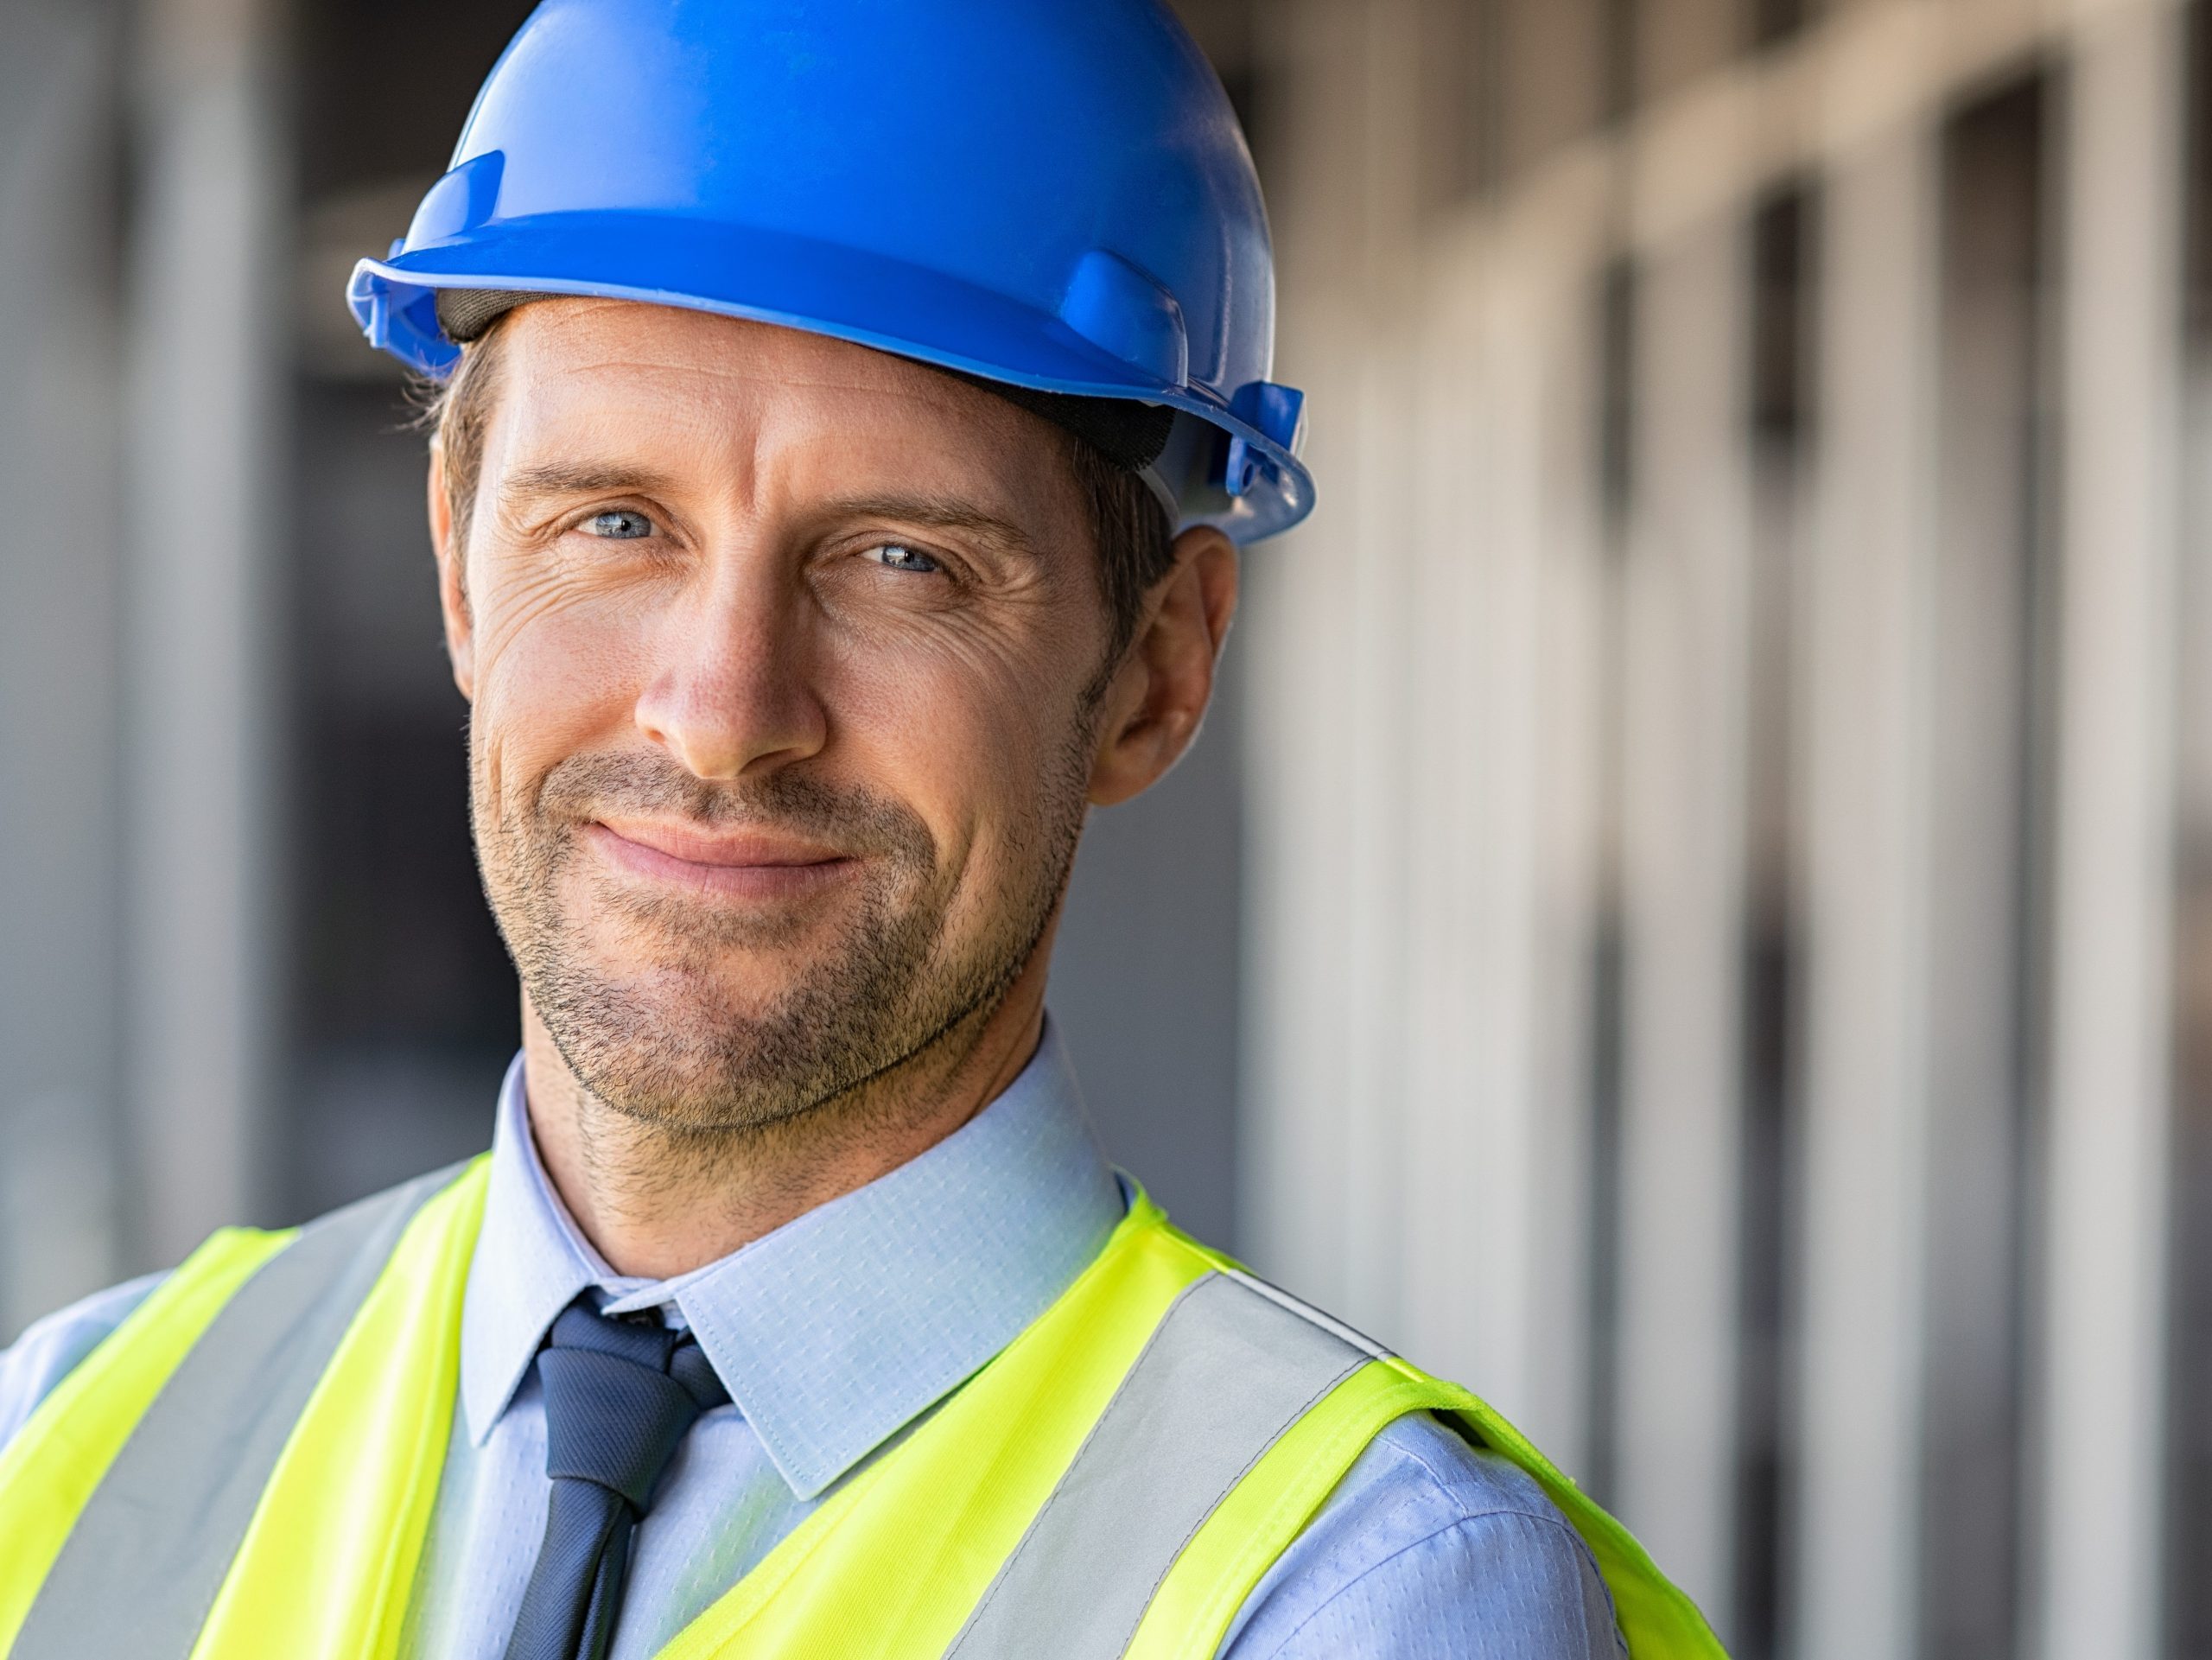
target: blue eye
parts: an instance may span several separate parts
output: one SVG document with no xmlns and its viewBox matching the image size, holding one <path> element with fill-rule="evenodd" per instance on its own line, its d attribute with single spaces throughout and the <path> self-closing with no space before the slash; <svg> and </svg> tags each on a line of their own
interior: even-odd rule
<svg viewBox="0 0 2212 1660">
<path fill-rule="evenodd" d="M 603 512 L 594 515 L 585 523 L 584 528 L 594 536 L 613 539 L 633 539 L 649 537 L 654 532 L 653 522 L 642 512 L 625 509 Z"/>
<path fill-rule="evenodd" d="M 928 555 L 905 544 L 893 543 L 877 545 L 868 550 L 868 557 L 889 569 L 920 574 L 934 573 L 942 568 L 938 562 Z"/>
</svg>

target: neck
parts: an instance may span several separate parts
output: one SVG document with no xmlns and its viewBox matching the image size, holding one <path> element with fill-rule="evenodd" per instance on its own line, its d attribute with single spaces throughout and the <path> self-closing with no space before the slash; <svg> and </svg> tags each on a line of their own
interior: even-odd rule
<svg viewBox="0 0 2212 1660">
<path fill-rule="evenodd" d="M 858 1092 L 776 1125 L 724 1132 L 673 1132 L 620 1112 L 593 1094 L 569 1069 L 525 996 L 524 1055 L 529 1123 L 546 1173 L 584 1235 L 618 1274 L 664 1279 L 717 1260 L 823 1204 L 868 1184 L 921 1154 L 964 1124 L 1011 1084 L 1034 1053 L 1042 1032 L 1044 976 L 1039 959 L 995 1009 L 949 1030 L 928 1048 Z"/>
</svg>

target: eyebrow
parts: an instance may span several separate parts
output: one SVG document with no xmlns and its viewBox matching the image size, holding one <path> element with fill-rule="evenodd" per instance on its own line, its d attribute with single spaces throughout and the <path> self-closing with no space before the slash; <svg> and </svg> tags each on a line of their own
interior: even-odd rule
<svg viewBox="0 0 2212 1660">
<path fill-rule="evenodd" d="M 502 501 L 513 502 L 556 496 L 627 493 L 660 493 L 671 487 L 669 476 L 644 468 L 592 462 L 575 463 L 555 461 L 520 467 L 501 480 L 499 494 Z"/>
</svg>

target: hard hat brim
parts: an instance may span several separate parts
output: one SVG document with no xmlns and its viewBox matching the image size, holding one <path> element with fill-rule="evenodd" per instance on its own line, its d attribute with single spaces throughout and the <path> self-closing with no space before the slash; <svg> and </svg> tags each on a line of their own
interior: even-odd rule
<svg viewBox="0 0 2212 1660">
<path fill-rule="evenodd" d="M 1188 482 L 1177 485 L 1180 527 L 1211 523 L 1243 544 L 1291 527 L 1312 511 L 1314 485 L 1293 448 L 1185 377 L 1178 383 L 1099 348 L 1062 319 L 962 280 L 877 254 L 795 236 L 663 213 L 591 212 L 546 214 L 479 226 L 453 239 L 358 264 L 347 299 L 370 343 L 433 378 L 449 374 L 461 353 L 437 324 L 435 297 L 441 289 L 499 289 L 634 301 L 739 317 L 836 338 L 990 380 L 1080 397 L 1134 399 L 1173 408 L 1203 423 L 1243 452 L 1243 490 L 1232 495 L 1221 482 L 1222 468 L 1194 460 Z M 671 271 L 684 274 L 681 289 L 668 284 Z"/>
</svg>

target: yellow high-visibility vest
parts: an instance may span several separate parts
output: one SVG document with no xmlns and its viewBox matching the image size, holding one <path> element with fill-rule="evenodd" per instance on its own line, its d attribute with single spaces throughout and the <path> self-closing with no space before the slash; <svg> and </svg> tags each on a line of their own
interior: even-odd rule
<svg viewBox="0 0 2212 1660">
<path fill-rule="evenodd" d="M 1472 1394 L 1416 1371 L 1183 1235 L 1141 1194 L 1097 1258 L 1046 1312 L 898 1445 L 856 1472 L 661 1652 L 660 1660 L 813 1660 L 839 1656 L 992 1660 L 1206 1660 L 1254 1587 L 1374 1436 L 1406 1412 L 1437 1411 L 1529 1472 L 1594 1552 L 1634 1660 L 1700 1660 L 1723 1652 L 1696 1609 L 1623 1530 Z M 0 1651 L 14 1660 L 393 1660 L 454 1421 L 462 1301 L 487 1184 L 482 1159 L 289 1232 L 217 1233 L 60 1383 L 0 1456 Z"/>
</svg>

